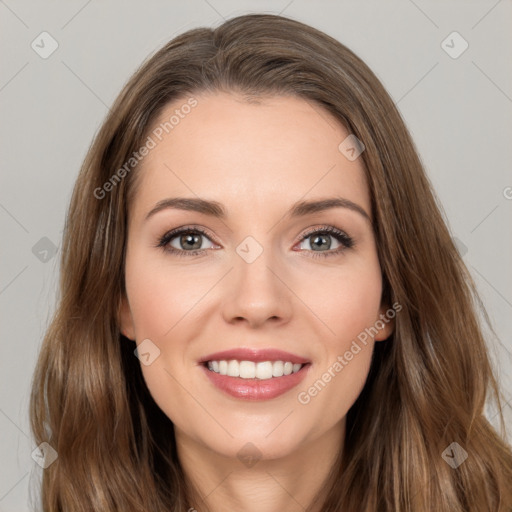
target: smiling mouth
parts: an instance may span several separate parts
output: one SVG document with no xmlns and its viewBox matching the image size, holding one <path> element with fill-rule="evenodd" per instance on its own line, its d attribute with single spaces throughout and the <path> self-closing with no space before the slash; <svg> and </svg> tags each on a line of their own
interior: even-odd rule
<svg viewBox="0 0 512 512">
<path fill-rule="evenodd" d="M 304 367 L 311 363 L 293 363 L 289 361 L 275 360 L 261 361 L 257 362 L 245 360 L 237 361 L 239 360 L 216 360 L 206 361 L 202 364 L 211 371 L 217 374 L 232 377 L 237 377 L 243 379 L 247 379 L 268 380 L 282 377 L 297 373 Z"/>
</svg>

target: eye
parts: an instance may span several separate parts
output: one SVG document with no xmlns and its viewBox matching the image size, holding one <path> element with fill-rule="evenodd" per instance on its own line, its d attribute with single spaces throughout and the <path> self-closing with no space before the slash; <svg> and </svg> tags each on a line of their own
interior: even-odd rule
<svg viewBox="0 0 512 512">
<path fill-rule="evenodd" d="M 301 239 L 301 244 L 307 241 L 305 249 L 312 252 L 312 257 L 325 257 L 337 255 L 354 246 L 354 240 L 345 233 L 332 226 L 326 226 L 321 228 L 316 228 L 307 232 Z M 332 239 L 336 241 L 334 245 L 339 244 L 333 248 Z"/>
<path fill-rule="evenodd" d="M 159 240 L 157 247 L 160 247 L 167 251 L 181 256 L 196 255 L 203 253 L 206 249 L 210 249 L 214 247 L 204 247 L 203 245 L 204 239 L 209 240 L 209 238 L 204 230 L 198 228 L 185 227 L 181 228 L 178 228 L 167 233 Z"/>
</svg>

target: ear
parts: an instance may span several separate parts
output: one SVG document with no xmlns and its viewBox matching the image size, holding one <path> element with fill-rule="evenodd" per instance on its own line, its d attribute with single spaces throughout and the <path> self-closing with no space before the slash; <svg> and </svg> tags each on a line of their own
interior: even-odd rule
<svg viewBox="0 0 512 512">
<path fill-rule="evenodd" d="M 133 319 L 127 298 L 123 296 L 120 302 L 118 310 L 118 323 L 120 331 L 125 337 L 135 342 L 135 332 Z"/>
<path fill-rule="evenodd" d="M 386 340 L 390 337 L 394 330 L 395 326 L 395 320 L 396 312 L 394 308 L 392 308 L 386 304 L 383 304 L 379 311 L 379 316 L 376 320 L 375 327 L 378 331 L 374 338 L 375 341 L 382 341 Z"/>
</svg>

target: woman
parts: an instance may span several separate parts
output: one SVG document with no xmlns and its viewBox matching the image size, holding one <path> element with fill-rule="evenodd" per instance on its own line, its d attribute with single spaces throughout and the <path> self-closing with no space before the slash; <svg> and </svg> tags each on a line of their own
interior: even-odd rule
<svg viewBox="0 0 512 512">
<path fill-rule="evenodd" d="M 333 511 L 511 511 L 512 452 L 482 413 L 488 392 L 500 399 L 475 309 L 476 288 L 453 243 L 410 136 L 389 95 L 369 68 L 344 45 L 307 25 L 276 15 L 246 15 L 229 20 L 216 29 L 193 29 L 174 39 L 141 66 L 121 92 L 88 152 L 73 193 L 63 240 L 59 305 L 44 342 L 34 379 L 31 407 L 32 428 L 37 443 L 48 442 L 59 455 L 43 472 L 42 499 L 44 511 L 284 510 Z"/>
</svg>

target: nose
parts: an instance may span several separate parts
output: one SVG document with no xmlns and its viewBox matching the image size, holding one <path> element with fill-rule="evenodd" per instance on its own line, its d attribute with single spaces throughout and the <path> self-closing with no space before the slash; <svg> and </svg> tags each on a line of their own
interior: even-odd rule
<svg viewBox="0 0 512 512">
<path fill-rule="evenodd" d="M 225 290 L 226 299 L 223 303 L 223 317 L 227 323 L 246 323 L 253 328 L 260 327 L 270 320 L 275 325 L 288 323 L 292 314 L 292 303 L 293 291 L 286 285 L 286 272 L 277 265 L 276 261 L 270 258 L 270 251 L 264 250 L 256 260 L 249 263 L 237 255 L 234 260 L 234 267 L 228 277 L 228 284 Z"/>
</svg>

